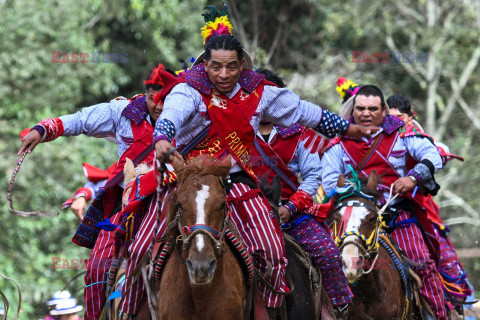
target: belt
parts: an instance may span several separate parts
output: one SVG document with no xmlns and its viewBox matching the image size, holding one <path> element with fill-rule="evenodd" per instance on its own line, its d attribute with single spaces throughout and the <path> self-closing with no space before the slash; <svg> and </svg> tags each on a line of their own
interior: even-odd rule
<svg viewBox="0 0 480 320">
<path fill-rule="evenodd" d="M 226 185 L 225 183 L 226 194 L 228 194 L 230 190 L 234 183 L 241 183 L 245 184 L 251 188 L 251 189 L 255 189 L 259 187 L 258 186 L 257 184 L 246 172 L 242 170 L 243 171 L 236 172 L 228 175 Z"/>
</svg>

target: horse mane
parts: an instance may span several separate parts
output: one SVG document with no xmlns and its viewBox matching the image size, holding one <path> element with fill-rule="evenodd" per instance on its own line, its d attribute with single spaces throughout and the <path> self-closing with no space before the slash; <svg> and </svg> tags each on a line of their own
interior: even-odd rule
<svg viewBox="0 0 480 320">
<path fill-rule="evenodd" d="M 367 187 L 368 177 L 361 177 L 359 178 L 361 185 L 361 191 L 367 194 L 368 195 L 373 196 L 377 200 L 380 195 L 380 193 L 377 188 L 377 190 L 373 190 Z M 377 178 L 379 183 L 381 181 L 378 175 Z"/>
<path fill-rule="evenodd" d="M 222 165 L 220 161 L 215 159 L 209 155 L 201 155 L 189 161 L 188 165 L 178 168 L 176 168 L 177 180 L 180 185 L 184 182 L 187 177 L 193 174 L 202 176 L 205 175 L 213 175 L 225 179 L 230 171 L 231 165 Z"/>
<path fill-rule="evenodd" d="M 365 194 L 371 196 L 375 199 L 375 202 L 381 195 L 381 193 L 377 190 L 373 190 L 367 187 L 368 177 L 358 177 L 358 181 L 360 182 L 361 189 L 356 191 L 360 191 Z M 345 195 L 337 193 L 332 196 L 332 198 L 336 201 L 334 202 L 338 202 L 339 199 Z M 351 185 L 356 189 L 357 189 L 357 187 L 356 183 L 349 180 L 345 180 L 346 185 L 350 184 Z M 377 177 L 379 184 L 381 180 L 381 179 L 378 175 Z"/>
</svg>

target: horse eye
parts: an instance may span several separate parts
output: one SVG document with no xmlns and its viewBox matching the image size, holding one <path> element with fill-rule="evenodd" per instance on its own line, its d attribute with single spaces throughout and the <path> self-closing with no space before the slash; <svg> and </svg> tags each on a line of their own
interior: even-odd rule
<svg viewBox="0 0 480 320">
<path fill-rule="evenodd" d="M 226 202 L 222 202 L 220 208 L 221 210 L 225 210 L 226 206 Z"/>
<path fill-rule="evenodd" d="M 177 202 L 176 205 L 179 210 L 183 209 L 182 208 L 182 206 L 180 202 Z"/>
</svg>

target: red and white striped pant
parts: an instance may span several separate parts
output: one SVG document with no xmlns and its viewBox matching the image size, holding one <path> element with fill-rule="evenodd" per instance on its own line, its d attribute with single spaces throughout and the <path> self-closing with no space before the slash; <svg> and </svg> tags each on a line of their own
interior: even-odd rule
<svg viewBox="0 0 480 320">
<path fill-rule="evenodd" d="M 248 186 L 241 183 L 234 183 L 227 197 L 236 199 L 230 203 L 232 210 L 231 218 L 238 230 L 247 249 L 251 253 L 256 252 L 273 265 L 272 273 L 269 279 L 271 284 L 274 289 L 280 292 L 288 292 L 289 290 L 286 284 L 285 275 L 287 260 L 285 256 L 285 249 L 281 230 L 279 225 L 271 210 L 270 206 L 266 200 L 258 194 L 252 198 L 247 200 L 238 200 L 252 189 Z M 281 306 L 283 296 L 273 292 L 261 284 L 260 288 L 263 292 L 263 296 L 267 307 L 276 308 Z M 255 261 L 256 266 L 263 274 L 266 270 L 266 264 L 262 261 Z"/>
<path fill-rule="evenodd" d="M 431 257 L 420 229 L 416 224 L 412 223 L 404 227 L 396 228 L 391 234 L 394 239 L 405 252 L 408 258 L 423 265 L 420 267 L 413 267 L 414 271 L 419 275 L 422 280 L 423 285 L 421 292 L 427 299 L 434 313 L 437 320 L 446 320 L 447 317 L 441 280 L 438 275 L 437 268 Z M 406 220 L 410 217 L 410 213 L 404 212 L 399 215 L 395 221 L 397 223 Z"/>
<path fill-rule="evenodd" d="M 120 308 L 124 313 L 133 315 L 138 313 L 138 309 L 144 294 L 143 280 L 140 275 L 135 282 L 133 281 L 135 276 L 133 272 L 143 258 L 152 243 L 152 239 L 157 221 L 157 206 L 158 202 L 156 197 L 152 197 L 151 201 L 148 204 L 148 210 L 144 216 L 138 231 L 135 236 L 135 238 L 128 249 L 130 256 L 127 260 L 127 267 L 125 275 L 125 281 L 122 287 L 122 295 L 123 299 Z M 158 227 L 158 234 L 163 234 L 165 230 L 165 220 L 164 218 L 160 220 L 160 224 Z M 168 191 L 161 194 L 162 211 L 164 207 L 164 200 L 168 193 Z"/>
<path fill-rule="evenodd" d="M 106 276 L 114 257 L 114 237 L 112 232 L 101 230 L 96 241 L 86 265 L 87 271 L 85 278 L 85 285 L 84 296 L 86 305 L 84 317 L 85 320 L 97 320 L 99 316 L 106 299 L 105 295 L 106 289 Z M 111 223 L 118 224 L 121 216 L 117 213 L 110 218 Z"/>
</svg>

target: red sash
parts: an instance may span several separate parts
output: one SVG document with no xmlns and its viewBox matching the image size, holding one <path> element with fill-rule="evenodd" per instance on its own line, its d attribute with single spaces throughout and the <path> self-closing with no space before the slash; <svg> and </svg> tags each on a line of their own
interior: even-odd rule
<svg viewBox="0 0 480 320">
<path fill-rule="evenodd" d="M 286 165 L 292 160 L 302 133 L 300 133 L 283 138 L 277 134 L 274 138 L 273 141 L 269 144 L 260 139 L 257 138 L 255 142 L 255 148 L 252 149 L 252 155 L 253 169 L 258 178 L 262 178 L 266 177 L 270 183 L 277 174 L 281 177 L 282 189 L 281 199 L 288 199 L 296 192 L 299 185 L 297 176 Z"/>
<path fill-rule="evenodd" d="M 123 171 L 126 160 L 127 157 L 133 161 L 135 166 L 142 162 L 152 163 L 154 155 L 154 148 L 148 148 L 152 146 L 153 138 L 153 128 L 149 121 L 145 120 L 138 125 L 131 121 L 131 125 L 134 142 L 122 155 L 118 161 L 117 165 L 111 174 L 105 185 L 105 194 L 103 203 L 104 213 L 104 217 L 106 218 L 110 216 L 114 206 L 117 192 L 113 187 L 123 180 L 124 176 Z"/>
<path fill-rule="evenodd" d="M 191 151 L 186 156 L 188 160 L 201 154 L 209 154 L 215 158 L 222 158 L 229 153 L 237 162 L 252 178 L 257 179 L 252 168 L 252 147 L 255 136 L 253 128 L 250 123 L 260 101 L 265 86 L 261 82 L 251 95 L 241 90 L 231 99 L 213 89 L 210 95 L 205 95 L 199 91 L 207 108 L 207 112 L 212 124 L 207 136 Z"/>
<path fill-rule="evenodd" d="M 389 135 L 384 134 L 376 150 L 371 153 L 360 170 L 362 174 L 366 177 L 375 170 L 377 174 L 381 174 L 382 184 L 379 183 L 379 189 L 390 190 L 390 185 L 400 177 L 398 173 L 389 162 L 388 159 L 399 136 L 399 132 L 396 131 Z M 401 196 L 413 202 L 413 209 L 416 214 L 418 221 L 422 225 L 427 236 L 425 240 L 434 259 L 438 263 L 439 252 L 438 251 L 439 246 L 431 223 L 427 218 L 426 211 L 424 206 L 425 202 L 425 196 L 417 192 L 414 199 L 411 193 Z M 348 139 L 342 137 L 339 142 L 345 152 L 355 167 L 364 157 L 370 149 L 370 145 L 363 141 Z M 374 142 L 371 139 L 370 143 Z"/>
<path fill-rule="evenodd" d="M 361 162 L 364 164 L 358 169 L 366 178 L 372 171 L 376 170 L 377 174 L 382 174 L 382 183 L 378 185 L 380 189 L 389 190 L 391 184 L 399 178 L 399 174 L 388 161 L 394 146 L 399 137 L 399 133 L 396 131 L 389 135 L 382 133 L 375 150 L 367 155 L 371 147 L 371 144 L 375 142 L 375 139 L 371 139 L 368 143 L 362 140 L 358 140 L 343 138 L 339 142 L 342 148 L 350 160 L 351 164 L 355 167 Z M 368 159 L 364 159 L 366 155 Z"/>
</svg>

